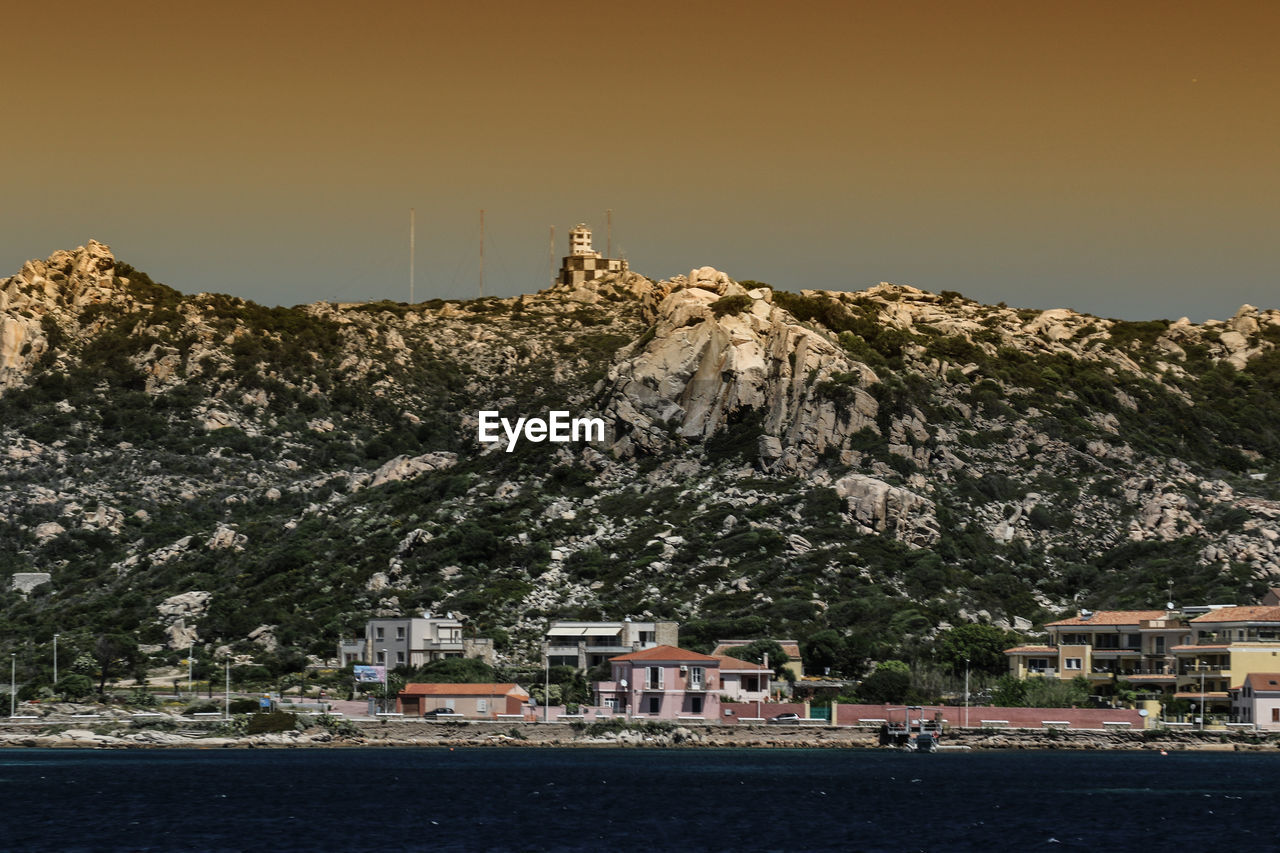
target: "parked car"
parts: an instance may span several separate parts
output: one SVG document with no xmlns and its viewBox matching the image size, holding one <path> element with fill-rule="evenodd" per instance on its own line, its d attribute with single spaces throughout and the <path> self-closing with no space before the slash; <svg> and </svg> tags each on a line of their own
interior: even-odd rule
<svg viewBox="0 0 1280 853">
<path fill-rule="evenodd" d="M 795 713 L 781 713 L 767 719 L 767 723 L 772 724 L 799 724 L 800 717 Z"/>
<path fill-rule="evenodd" d="M 445 708 L 437 708 L 425 712 L 421 715 L 425 718 L 434 718 L 444 716 L 454 716 L 456 712 L 451 709 Z"/>
</svg>

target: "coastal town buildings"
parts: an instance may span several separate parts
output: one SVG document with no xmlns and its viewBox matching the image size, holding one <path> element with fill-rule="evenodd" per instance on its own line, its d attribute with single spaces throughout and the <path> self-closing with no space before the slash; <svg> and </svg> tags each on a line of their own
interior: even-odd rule
<svg viewBox="0 0 1280 853">
<path fill-rule="evenodd" d="M 1011 674 L 1020 678 L 1038 676 L 1070 680 L 1083 675 L 1095 692 L 1106 692 L 1120 680 L 1143 686 L 1150 692 L 1173 692 L 1177 683 L 1176 660 L 1172 649 L 1189 641 L 1191 633 L 1186 620 L 1179 612 L 1169 610 L 1093 611 L 1082 610 L 1076 616 L 1046 624 L 1048 643 L 1024 645 L 1006 650 Z"/>
<path fill-rule="evenodd" d="M 669 720 L 717 720 L 720 715 L 720 692 L 723 686 L 720 670 L 722 658 L 682 649 L 671 645 L 661 645 L 613 657 L 610 661 L 613 679 L 594 683 L 593 688 L 597 704 L 610 708 L 613 713 L 642 718 Z"/>
<path fill-rule="evenodd" d="M 1231 716 L 1233 720 L 1242 723 L 1251 723 L 1260 730 L 1280 731 L 1280 671 L 1248 674 L 1241 685 L 1228 691 L 1231 698 Z"/>
<path fill-rule="evenodd" d="M 397 697 L 397 711 L 407 716 L 421 716 L 434 712 L 460 715 L 469 719 L 497 719 L 501 716 L 513 717 L 522 716 L 531 695 L 524 689 L 515 683 L 435 684 L 414 683 L 406 685 Z"/>
<path fill-rule="evenodd" d="M 437 660 L 453 657 L 475 657 L 493 663 L 493 642 L 490 638 L 465 637 L 463 623 L 451 613 L 439 617 L 425 611 L 420 617 L 382 617 L 371 619 L 366 623 L 365 636 L 361 639 L 345 639 L 338 642 L 338 656 L 343 665 L 362 661 L 395 669 L 404 666 L 419 667 Z"/>
<path fill-rule="evenodd" d="M 1231 691 L 1242 687 L 1250 674 L 1280 671 L 1280 606 L 1259 605 L 1212 608 L 1189 621 L 1193 633 L 1187 642 L 1172 649 L 1177 663 L 1177 696 L 1207 707 L 1210 714 L 1232 713 Z"/>
<path fill-rule="evenodd" d="M 616 656 L 661 645 L 678 645 L 678 623 L 670 621 L 634 621 L 628 618 L 618 622 L 559 620 L 551 623 L 544 639 L 544 647 L 551 666 L 568 665 L 583 671 L 601 664 Z"/>
<path fill-rule="evenodd" d="M 799 643 L 793 639 L 777 639 L 776 641 L 787 656 L 787 661 L 782 668 L 791 672 L 795 681 L 804 678 L 805 674 Z M 746 639 L 720 639 L 717 643 L 711 654 L 720 656 L 729 655 L 731 649 L 744 647 L 758 641 Z"/>
</svg>

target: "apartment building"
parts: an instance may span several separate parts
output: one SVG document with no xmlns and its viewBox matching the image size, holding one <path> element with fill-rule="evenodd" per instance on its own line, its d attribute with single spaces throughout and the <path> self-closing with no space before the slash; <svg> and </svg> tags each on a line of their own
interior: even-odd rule
<svg viewBox="0 0 1280 853">
<path fill-rule="evenodd" d="M 678 642 L 678 623 L 669 621 L 634 621 L 629 618 L 619 622 L 606 622 L 561 620 L 552 622 L 544 639 L 544 647 L 552 665 L 569 665 L 585 671 L 619 655 L 663 645 L 675 646 Z"/>
</svg>

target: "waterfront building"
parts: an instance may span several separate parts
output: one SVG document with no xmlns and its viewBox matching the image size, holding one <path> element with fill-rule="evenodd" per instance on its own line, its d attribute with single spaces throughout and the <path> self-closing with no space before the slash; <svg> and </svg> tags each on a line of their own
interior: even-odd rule
<svg viewBox="0 0 1280 853">
<path fill-rule="evenodd" d="M 568 665 L 583 671 L 601 664 L 616 656 L 661 645 L 678 645 L 679 624 L 671 621 L 634 621 L 629 618 L 617 622 L 560 620 L 551 622 L 543 642 L 551 666 Z"/>
<path fill-rule="evenodd" d="M 363 639 L 345 639 L 338 642 L 338 656 L 343 665 L 359 661 L 396 668 L 406 666 L 417 668 L 434 661 L 452 657 L 477 657 L 492 665 L 494 659 L 493 642 L 490 638 L 465 637 L 463 622 L 452 613 L 437 617 L 427 611 L 416 617 L 378 617 L 367 621 Z"/>
<path fill-rule="evenodd" d="M 661 645 L 614 657 L 610 661 L 612 680 L 596 682 L 593 686 L 597 704 L 610 708 L 614 714 L 627 714 L 630 718 L 701 721 L 717 721 L 720 715 L 720 696 L 723 686 L 719 669 L 723 659 L 667 645 Z"/>
</svg>

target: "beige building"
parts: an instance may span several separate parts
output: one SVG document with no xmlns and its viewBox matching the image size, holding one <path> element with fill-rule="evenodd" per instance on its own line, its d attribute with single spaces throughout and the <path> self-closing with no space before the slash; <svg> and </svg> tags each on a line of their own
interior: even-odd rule
<svg viewBox="0 0 1280 853">
<path fill-rule="evenodd" d="M 493 640 L 486 638 L 464 636 L 464 624 L 452 612 L 439 617 L 425 611 L 420 617 L 389 617 L 372 619 L 367 622 L 364 639 L 340 640 L 338 646 L 339 658 L 343 664 L 361 662 L 387 666 L 391 669 L 407 666 L 415 668 L 443 658 L 458 657 L 481 658 L 492 665 L 494 658 Z"/>
<path fill-rule="evenodd" d="M 1092 687 L 1100 691 L 1120 680 L 1143 686 L 1154 692 L 1172 693 L 1177 682 L 1175 648 L 1191 638 L 1188 623 L 1176 611 L 1154 610 L 1126 611 L 1083 611 L 1074 617 L 1046 624 L 1049 641 L 1044 644 L 1019 646 L 1005 651 L 1012 674 L 1020 678 L 1039 676 L 1070 680 L 1083 675 Z"/>
<path fill-rule="evenodd" d="M 618 622 L 608 622 L 561 620 L 552 622 L 544 639 L 544 647 L 552 665 L 568 665 L 584 670 L 594 667 L 616 656 L 664 645 L 676 646 L 678 642 L 679 624 L 671 621 L 634 621 L 629 618 Z"/>
<path fill-rule="evenodd" d="M 1280 606 L 1245 606 L 1217 607 L 1190 620 L 1193 635 L 1185 643 L 1174 648 L 1178 668 L 1177 695 L 1198 704 L 1204 703 L 1212 714 L 1231 714 L 1230 691 L 1241 688 L 1250 674 L 1280 672 Z"/>
<path fill-rule="evenodd" d="M 804 677 L 804 669 L 799 646 L 797 641 L 793 639 L 780 639 L 776 641 L 782 648 L 789 659 L 783 668 L 792 673 L 797 681 Z M 745 639 L 718 640 L 712 654 L 718 656 L 728 656 L 730 649 L 743 647 L 757 641 Z"/>
</svg>

